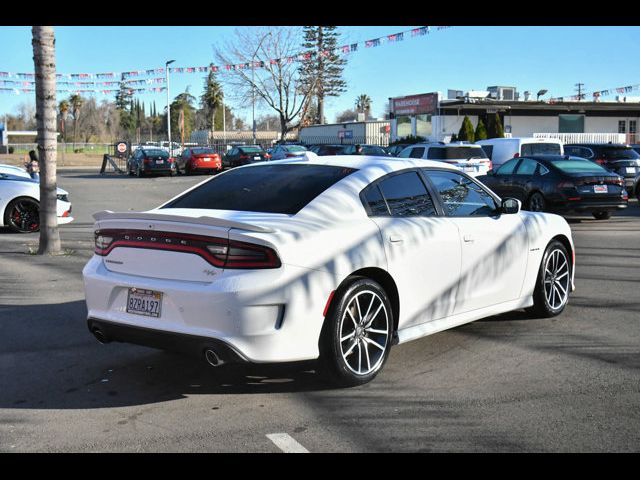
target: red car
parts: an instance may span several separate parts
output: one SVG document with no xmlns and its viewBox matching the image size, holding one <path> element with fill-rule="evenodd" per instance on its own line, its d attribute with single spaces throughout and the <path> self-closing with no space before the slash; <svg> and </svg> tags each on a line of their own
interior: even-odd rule
<svg viewBox="0 0 640 480">
<path fill-rule="evenodd" d="M 179 173 L 191 174 L 198 173 L 209 173 L 220 172 L 222 169 L 222 164 L 220 155 L 213 149 L 208 147 L 195 147 L 193 148 L 188 148 L 184 150 L 178 160 L 177 167 Z"/>
</svg>

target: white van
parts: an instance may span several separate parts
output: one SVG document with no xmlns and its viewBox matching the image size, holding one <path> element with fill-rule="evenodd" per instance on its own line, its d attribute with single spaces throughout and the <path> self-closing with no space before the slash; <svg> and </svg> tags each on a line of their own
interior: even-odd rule
<svg viewBox="0 0 640 480">
<path fill-rule="evenodd" d="M 409 145 L 396 156 L 402 158 L 420 158 L 443 162 L 452 165 L 454 165 L 472 176 L 484 175 L 492 168 L 491 162 L 484 151 L 479 145 L 457 142 L 446 144 L 440 142 L 438 143 L 422 143 Z"/>
<path fill-rule="evenodd" d="M 550 154 L 564 155 L 563 143 L 557 139 L 547 138 L 517 137 L 515 138 L 496 138 L 477 141 L 476 144 L 481 146 L 489 159 L 491 159 L 494 170 L 501 165 L 512 158 L 522 156 Z"/>
</svg>

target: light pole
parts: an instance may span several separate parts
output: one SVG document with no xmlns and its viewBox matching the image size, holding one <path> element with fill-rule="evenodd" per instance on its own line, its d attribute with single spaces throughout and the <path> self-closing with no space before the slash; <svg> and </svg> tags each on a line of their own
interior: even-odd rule
<svg viewBox="0 0 640 480">
<path fill-rule="evenodd" d="M 169 70 L 168 66 L 176 60 L 170 60 L 165 63 L 165 69 L 167 88 L 167 124 L 168 140 L 169 152 L 170 158 L 172 155 L 171 131 L 170 118 L 170 102 L 169 79 Z"/>
<path fill-rule="evenodd" d="M 266 37 L 271 35 L 271 32 L 269 32 L 263 36 L 260 41 L 252 57 L 252 116 L 253 144 L 255 145 L 257 141 L 256 138 L 256 132 L 255 109 L 255 79 L 254 81 L 255 73 L 255 57 L 262 44 Z"/>
</svg>

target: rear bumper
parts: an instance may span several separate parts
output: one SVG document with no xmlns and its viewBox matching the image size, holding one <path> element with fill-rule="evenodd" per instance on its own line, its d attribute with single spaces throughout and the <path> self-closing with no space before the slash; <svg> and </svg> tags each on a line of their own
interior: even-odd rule
<svg viewBox="0 0 640 480">
<path fill-rule="evenodd" d="M 100 332 L 103 343 L 116 342 L 130 343 L 184 354 L 200 358 L 204 358 L 205 351 L 209 349 L 214 350 L 222 363 L 244 363 L 249 362 L 243 355 L 227 343 L 218 339 L 186 334 L 170 332 L 111 322 L 88 317 L 87 323 L 90 333 Z"/>
<path fill-rule="evenodd" d="M 569 213 L 573 212 L 582 213 L 586 212 L 615 211 L 627 208 L 627 201 L 612 201 L 610 202 L 569 202 L 561 206 L 557 206 L 552 210 L 556 213 Z"/>
</svg>

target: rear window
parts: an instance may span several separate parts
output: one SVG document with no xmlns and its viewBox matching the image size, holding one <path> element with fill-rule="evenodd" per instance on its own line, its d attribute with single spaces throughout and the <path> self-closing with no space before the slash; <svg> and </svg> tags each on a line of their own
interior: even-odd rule
<svg viewBox="0 0 640 480">
<path fill-rule="evenodd" d="M 224 210 L 290 214 L 295 214 L 320 194 L 340 180 L 358 170 L 353 168 L 322 165 L 287 164 L 283 165 L 260 165 L 255 167 L 234 169 L 216 177 L 191 191 L 186 193 L 162 208 L 219 209 Z"/>
<path fill-rule="evenodd" d="M 286 150 L 290 152 L 300 152 L 307 151 L 307 150 L 304 146 L 292 145 L 293 146 L 289 146 L 285 147 Z"/>
<path fill-rule="evenodd" d="M 242 147 L 238 149 L 244 153 L 261 153 L 264 151 L 259 147 Z"/>
<path fill-rule="evenodd" d="M 600 157 L 607 160 L 617 160 L 636 159 L 640 158 L 640 155 L 630 147 L 604 147 L 600 153 Z"/>
<path fill-rule="evenodd" d="M 540 155 L 548 154 L 561 155 L 561 146 L 556 143 L 528 143 L 521 146 L 521 156 L 525 156 Z"/>
<path fill-rule="evenodd" d="M 161 157 L 168 158 L 169 156 L 168 152 L 165 151 L 160 149 L 144 149 L 143 151 L 146 156 L 149 157 Z"/>
<path fill-rule="evenodd" d="M 191 152 L 196 155 L 209 154 L 213 154 L 217 153 L 212 149 L 210 148 L 194 148 L 190 150 L 192 151 Z"/>
<path fill-rule="evenodd" d="M 483 149 L 479 147 L 448 147 L 430 147 L 427 153 L 427 158 L 434 160 L 448 160 L 461 159 L 482 158 L 486 158 L 486 156 Z"/>
<path fill-rule="evenodd" d="M 384 150 L 380 147 L 376 146 L 369 146 L 365 145 L 362 150 L 364 155 L 372 155 L 387 156 L 387 155 Z"/>
<path fill-rule="evenodd" d="M 568 159 L 554 160 L 551 161 L 554 166 L 563 172 L 568 173 L 593 173 L 597 174 L 610 173 L 606 169 L 591 161 L 579 158 L 572 157 Z"/>
</svg>

